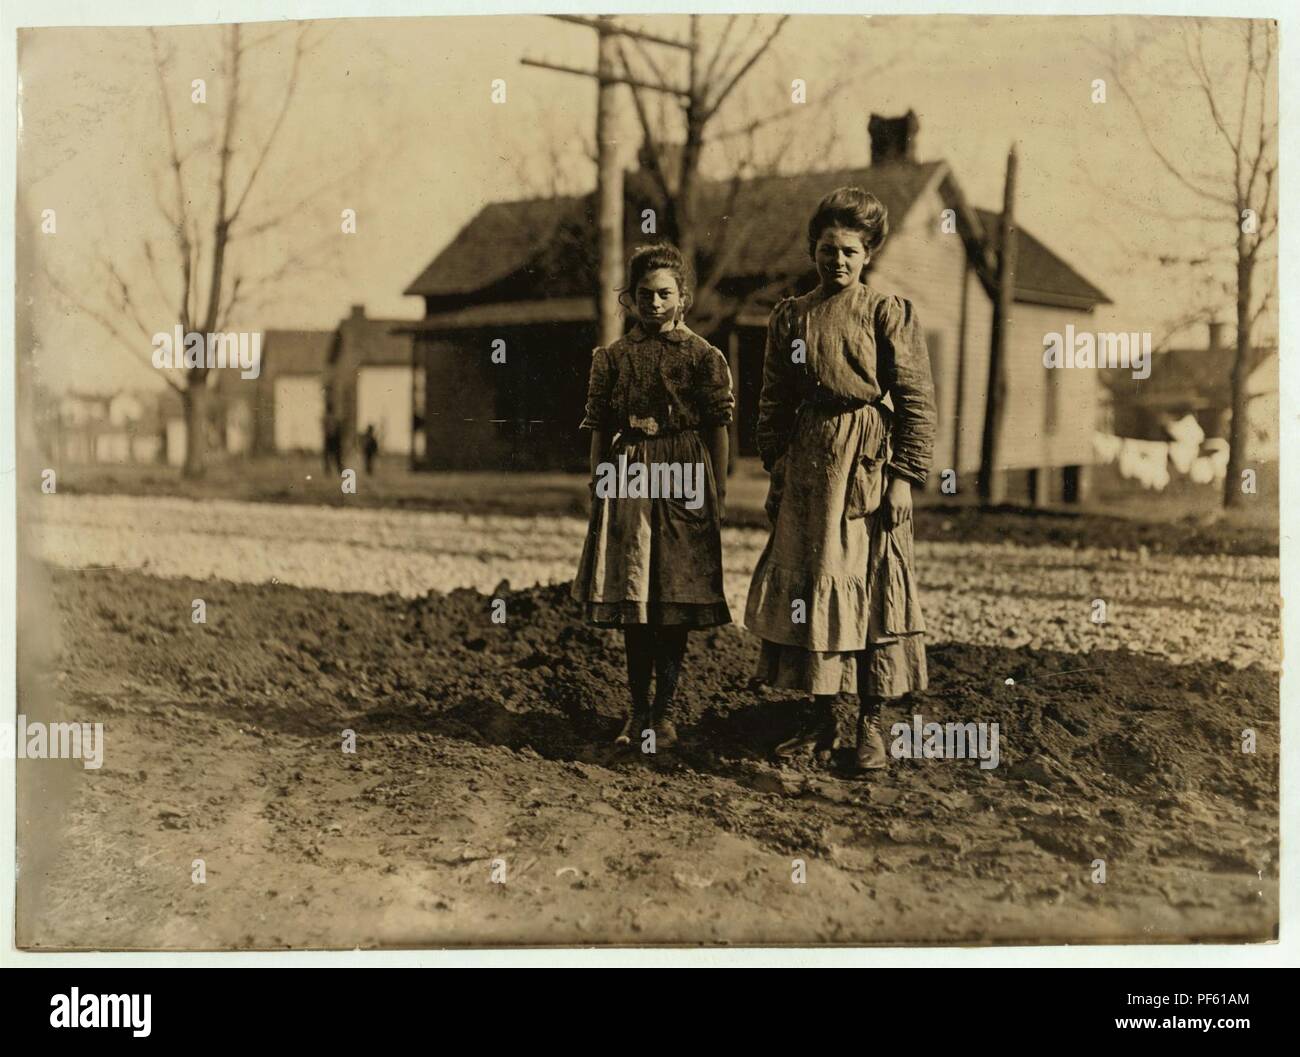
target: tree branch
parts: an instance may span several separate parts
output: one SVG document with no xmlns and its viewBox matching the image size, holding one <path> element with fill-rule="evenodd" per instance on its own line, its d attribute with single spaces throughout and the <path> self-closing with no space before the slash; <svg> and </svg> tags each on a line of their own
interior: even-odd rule
<svg viewBox="0 0 1300 1057">
<path fill-rule="evenodd" d="M 1202 45 L 1202 33 L 1199 23 L 1193 23 L 1193 30 L 1196 46 L 1194 55 L 1192 48 L 1191 39 L 1185 29 L 1183 36 L 1184 48 L 1188 58 L 1189 66 L 1197 77 L 1202 93 L 1206 99 L 1213 122 L 1227 144 L 1238 165 L 1237 182 L 1239 184 L 1241 145 L 1233 140 L 1221 116 L 1213 90 L 1212 80 L 1206 66 Z"/>
<path fill-rule="evenodd" d="M 1132 109 L 1140 130 L 1150 149 L 1166 172 L 1187 189 L 1201 198 L 1235 209 L 1237 205 L 1235 198 L 1228 198 L 1198 186 L 1185 176 L 1171 161 L 1155 140 L 1150 130 L 1143 112 L 1130 92 L 1117 67 L 1112 66 L 1112 78 L 1119 87 L 1122 94 Z"/>
<path fill-rule="evenodd" d="M 663 166 L 663 159 L 660 152 L 660 147 L 649 116 L 641 90 L 635 86 L 630 86 L 637 115 L 642 129 L 651 175 L 666 202 L 671 202 L 672 194 Z M 618 52 L 624 70 L 630 72 L 627 57 L 620 40 Z"/>
<path fill-rule="evenodd" d="M 213 246 L 208 289 L 208 299 L 202 331 L 207 333 L 214 332 L 220 308 L 225 254 L 229 237 L 230 217 L 227 211 L 230 165 L 233 154 L 233 143 L 238 111 L 241 55 L 240 50 L 240 24 L 234 24 L 229 27 L 230 35 L 226 53 L 229 70 L 229 77 L 217 176 L 217 199 L 213 227 Z M 206 377 L 206 368 L 195 368 L 191 374 L 202 379 Z"/>
<path fill-rule="evenodd" d="M 299 31 L 295 46 L 288 83 L 278 112 L 269 133 L 253 166 L 243 191 L 237 199 L 228 219 L 232 225 L 238 218 L 247 199 L 255 184 L 273 144 L 277 140 L 279 130 L 286 117 L 297 88 L 302 59 L 306 51 L 305 42 L 308 26 L 303 26 Z M 238 53 L 235 57 L 237 73 Z M 236 47 L 239 38 L 236 34 Z"/>
<path fill-rule="evenodd" d="M 182 327 L 187 332 L 191 329 L 192 317 L 190 310 L 190 300 L 193 283 L 192 260 L 192 247 L 189 237 L 189 217 L 186 207 L 186 195 L 174 117 L 166 85 L 164 70 L 169 57 L 162 56 L 157 32 L 151 27 L 148 31 L 168 137 L 169 159 L 174 178 L 176 202 L 175 217 L 171 218 L 178 243 L 182 265 L 182 288 L 179 307 Z"/>
<path fill-rule="evenodd" d="M 42 271 L 52 288 L 68 303 L 74 308 L 99 324 L 101 328 L 114 338 L 120 347 L 139 363 L 162 377 L 163 381 L 179 394 L 184 395 L 184 387 L 170 378 L 168 372 L 158 372 L 153 367 L 151 354 L 142 356 L 139 345 L 129 339 L 126 335 L 107 314 L 82 301 L 63 284 L 48 266 L 43 266 Z"/>
<path fill-rule="evenodd" d="M 714 52 L 709 61 L 704 73 L 703 80 L 705 84 L 713 83 L 718 66 L 720 60 L 731 32 L 738 21 L 739 16 L 734 14 L 728 17 Z"/>
<path fill-rule="evenodd" d="M 778 20 L 766 38 L 754 51 L 735 74 L 728 80 L 712 102 L 705 105 L 702 122 L 706 124 L 715 114 L 740 81 L 768 49 L 789 19 L 789 15 L 782 15 Z M 706 83 L 702 94 L 707 99 L 711 85 Z"/>
</svg>

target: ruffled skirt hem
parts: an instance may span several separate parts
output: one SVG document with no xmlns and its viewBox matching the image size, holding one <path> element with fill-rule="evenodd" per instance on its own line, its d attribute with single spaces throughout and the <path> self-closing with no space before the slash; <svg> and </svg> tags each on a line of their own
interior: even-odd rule
<svg viewBox="0 0 1300 1057">
<path fill-rule="evenodd" d="M 929 684 L 923 632 L 898 637 L 890 642 L 870 645 L 863 650 L 834 652 L 811 650 L 763 640 L 755 674 L 759 682 L 780 689 L 797 690 L 819 695 L 850 693 L 888 698 L 894 698 L 925 690 Z"/>
</svg>

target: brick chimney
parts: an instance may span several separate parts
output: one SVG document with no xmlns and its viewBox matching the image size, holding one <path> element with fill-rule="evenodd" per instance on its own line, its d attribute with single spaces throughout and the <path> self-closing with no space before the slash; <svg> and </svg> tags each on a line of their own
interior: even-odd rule
<svg viewBox="0 0 1300 1057">
<path fill-rule="evenodd" d="M 351 307 L 351 311 L 350 318 L 355 319 L 362 319 L 366 318 L 365 308 L 364 304 L 353 304 Z"/>
<path fill-rule="evenodd" d="M 915 163 L 915 140 L 919 127 L 919 121 L 914 111 L 910 109 L 904 116 L 891 118 L 872 113 L 868 125 L 871 150 L 871 162 L 872 166 L 897 162 Z"/>
<path fill-rule="evenodd" d="M 1217 351 L 1223 349 L 1222 340 L 1222 335 L 1224 327 L 1223 322 L 1211 320 L 1208 325 L 1209 335 L 1209 351 Z"/>
</svg>

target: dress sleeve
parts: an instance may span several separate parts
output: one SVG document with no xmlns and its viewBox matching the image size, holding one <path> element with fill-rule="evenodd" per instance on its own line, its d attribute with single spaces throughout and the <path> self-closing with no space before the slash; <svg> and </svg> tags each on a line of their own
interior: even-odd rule
<svg viewBox="0 0 1300 1057">
<path fill-rule="evenodd" d="M 788 446 L 799 399 L 796 369 L 792 359 L 789 318 L 792 301 L 788 299 L 776 305 L 769 319 L 764 358 L 763 376 L 759 400 L 756 435 L 757 446 L 765 469 L 770 472 Z"/>
<path fill-rule="evenodd" d="M 588 387 L 588 396 L 585 411 L 585 416 L 579 428 L 594 430 L 609 430 L 611 422 L 610 401 L 614 380 L 614 373 L 608 349 L 604 347 L 593 348 Z"/>
<path fill-rule="evenodd" d="M 703 350 L 697 365 L 695 388 L 701 425 L 706 427 L 729 425 L 732 421 L 735 403 L 730 369 L 724 354 L 717 347 L 709 346 Z"/>
<path fill-rule="evenodd" d="M 929 356 L 923 333 L 911 302 L 891 295 L 882 299 L 876 310 L 875 327 L 882 386 L 891 396 L 895 412 L 892 458 L 887 467 L 890 474 L 924 486 L 933 455 L 937 416 Z"/>
</svg>

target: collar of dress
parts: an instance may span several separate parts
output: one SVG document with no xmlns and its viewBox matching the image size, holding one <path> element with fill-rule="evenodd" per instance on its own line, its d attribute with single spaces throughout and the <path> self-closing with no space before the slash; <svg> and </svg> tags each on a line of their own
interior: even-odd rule
<svg viewBox="0 0 1300 1057">
<path fill-rule="evenodd" d="M 815 304 L 854 294 L 867 294 L 870 289 L 868 285 L 860 282 L 828 294 L 819 283 L 811 292 L 811 303 Z"/>
<path fill-rule="evenodd" d="M 692 333 L 683 322 L 679 321 L 671 330 L 652 333 L 646 331 L 638 322 L 626 335 L 627 340 L 638 343 L 654 337 L 658 337 L 675 344 L 680 344 L 688 340 Z"/>
</svg>

